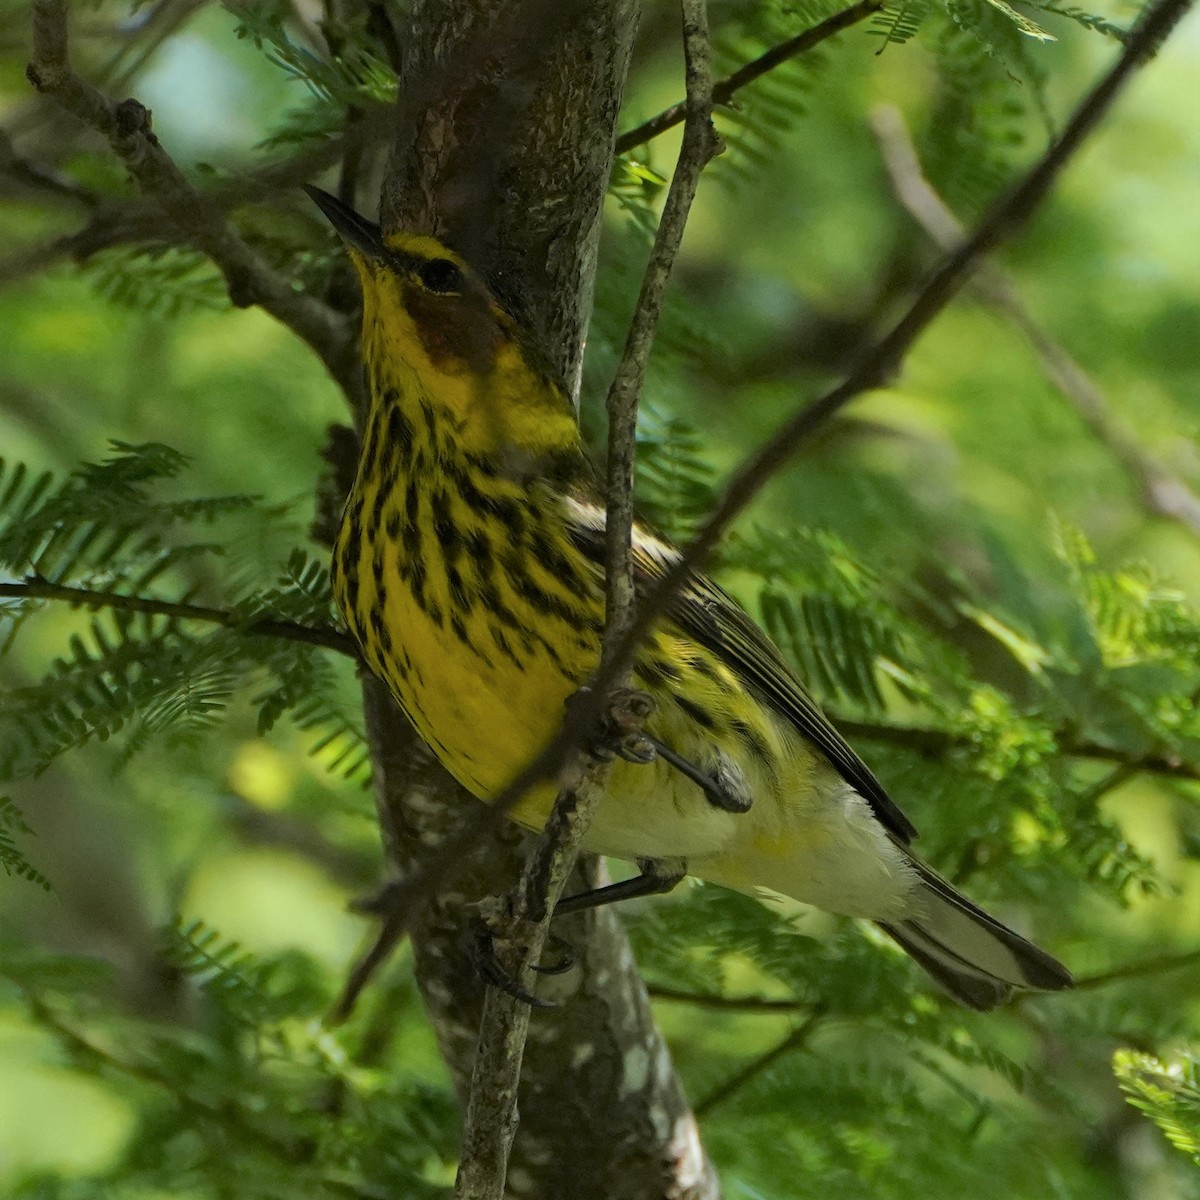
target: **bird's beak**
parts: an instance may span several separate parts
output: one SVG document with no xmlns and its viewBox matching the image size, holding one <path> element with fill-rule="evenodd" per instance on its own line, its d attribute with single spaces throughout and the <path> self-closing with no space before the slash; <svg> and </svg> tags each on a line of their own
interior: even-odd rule
<svg viewBox="0 0 1200 1200">
<path fill-rule="evenodd" d="M 347 204 L 329 193 L 312 186 L 305 186 L 304 190 L 320 209 L 339 235 L 349 246 L 367 258 L 379 259 L 385 251 L 379 226 L 368 221 Z"/>
</svg>

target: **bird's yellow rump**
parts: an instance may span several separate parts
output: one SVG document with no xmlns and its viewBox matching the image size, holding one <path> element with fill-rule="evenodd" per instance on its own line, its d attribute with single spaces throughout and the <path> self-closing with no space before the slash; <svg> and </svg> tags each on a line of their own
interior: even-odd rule
<svg viewBox="0 0 1200 1200">
<path fill-rule="evenodd" d="M 450 772 L 481 800 L 496 796 L 555 735 L 568 698 L 585 683 L 597 665 L 603 621 L 603 511 L 596 501 L 570 402 L 524 348 L 520 331 L 463 259 L 430 237 L 382 232 L 339 201 L 313 189 L 311 194 L 348 244 L 363 287 L 362 349 L 371 396 L 360 463 L 334 549 L 333 574 L 336 601 L 364 656 Z M 1060 964 L 974 906 L 908 851 L 915 831 L 862 761 L 830 725 L 770 640 L 721 588 L 697 575 L 637 655 L 633 682 L 657 703 L 646 730 L 663 752 L 650 764 L 616 761 L 584 848 L 639 862 L 664 876 L 686 873 L 748 893 L 774 892 L 839 913 L 876 920 L 960 1002 L 991 1008 L 1017 988 L 1066 988 L 1071 978 Z M 677 551 L 641 526 L 634 533 L 635 573 L 643 586 L 668 568 Z M 549 782 L 530 792 L 512 812 L 532 829 L 543 825 L 557 789 Z"/>
</svg>

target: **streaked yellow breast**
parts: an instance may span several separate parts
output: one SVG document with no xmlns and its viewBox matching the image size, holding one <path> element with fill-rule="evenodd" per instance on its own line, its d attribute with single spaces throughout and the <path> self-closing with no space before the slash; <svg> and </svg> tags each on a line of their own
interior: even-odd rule
<svg viewBox="0 0 1200 1200">
<path fill-rule="evenodd" d="M 386 402 L 378 407 L 366 434 L 359 475 L 346 508 L 334 556 L 335 598 L 370 667 L 386 681 L 414 724 L 449 769 L 472 792 L 484 798 L 496 793 L 541 749 L 558 728 L 566 699 L 580 686 L 595 663 L 602 624 L 602 603 L 592 567 L 568 539 L 553 494 L 540 484 L 510 480 L 484 462 L 456 453 L 451 440 L 437 441 L 434 429 Z"/>
<path fill-rule="evenodd" d="M 521 480 L 456 446 L 452 433 L 420 399 L 387 392 L 378 402 L 366 432 L 359 473 L 344 515 L 333 560 L 334 595 L 369 665 L 389 686 L 417 729 L 453 775 L 482 800 L 495 796 L 532 761 L 561 727 L 565 702 L 588 678 L 597 663 L 603 623 L 602 572 L 570 538 L 565 496 L 538 478 Z M 648 730 L 703 771 L 713 770 L 718 752 L 733 756 L 756 791 L 773 794 L 780 787 L 775 765 L 792 755 L 787 736 L 727 666 L 669 624 L 639 651 L 634 681 L 657 700 Z M 647 766 L 617 762 L 586 848 L 623 857 L 673 857 L 714 853 L 740 834 L 747 835 L 774 806 L 764 806 L 750 819 L 715 808 L 696 784 L 662 762 Z M 512 814 L 533 829 L 543 825 L 557 790 L 555 780 L 533 790 Z"/>
</svg>

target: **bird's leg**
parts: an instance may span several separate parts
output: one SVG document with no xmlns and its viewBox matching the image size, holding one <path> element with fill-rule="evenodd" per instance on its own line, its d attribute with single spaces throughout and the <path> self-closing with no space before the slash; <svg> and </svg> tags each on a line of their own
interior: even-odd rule
<svg viewBox="0 0 1200 1200">
<path fill-rule="evenodd" d="M 725 811 L 741 814 L 750 810 L 752 798 L 742 773 L 723 753 L 719 752 L 715 775 L 710 775 L 676 753 L 658 739 L 646 735 L 646 739 L 653 747 L 657 755 L 699 786 L 710 804 Z"/>
<path fill-rule="evenodd" d="M 654 709 L 654 698 L 635 688 L 616 689 L 601 717 L 598 730 L 586 748 L 592 755 L 605 761 L 620 757 L 632 763 L 649 764 L 659 757 L 700 787 L 709 802 L 724 811 L 743 813 L 751 807 L 751 796 L 741 772 L 724 754 L 719 752 L 715 774 L 709 774 L 665 745 L 661 740 L 644 733 L 644 724 Z M 687 875 L 685 859 L 638 859 L 640 873 L 635 877 L 559 899 L 553 917 L 588 910 L 630 899 L 669 892 Z M 555 1005 L 534 995 L 505 969 L 497 956 L 494 936 L 486 916 L 481 915 L 472 922 L 472 957 L 479 974 L 490 984 L 534 1008 L 551 1008 Z M 559 974 L 571 969 L 576 959 L 567 942 L 552 934 L 548 939 L 559 951 L 555 962 L 534 964 L 533 970 L 543 974 Z M 586 689 L 581 689 L 566 701 L 569 709 Z"/>
<path fill-rule="evenodd" d="M 750 810 L 752 800 L 748 786 L 740 770 L 723 752 L 718 752 L 715 773 L 709 773 L 674 751 L 661 740 L 645 732 L 644 725 L 653 710 L 655 702 L 647 693 L 634 688 L 623 688 L 615 691 L 602 717 L 599 731 L 587 748 L 596 757 L 608 761 L 618 756 L 632 763 L 647 764 L 661 758 L 701 788 L 710 804 L 722 810 L 739 814 Z M 567 700 L 568 707 L 587 689 L 583 688 Z"/>
<path fill-rule="evenodd" d="M 638 859 L 640 874 L 629 879 L 610 884 L 560 899 L 555 909 L 554 917 L 600 907 L 613 903 L 649 895 L 661 894 L 671 891 L 686 876 L 686 861 L 681 859 Z"/>
<path fill-rule="evenodd" d="M 686 876 L 686 861 L 681 859 L 658 860 L 639 859 L 640 874 L 635 877 L 560 899 L 553 917 L 596 908 L 621 901 L 670 891 Z M 495 938 L 487 915 L 482 912 L 471 921 L 471 956 L 476 969 L 485 981 L 533 1008 L 548 1009 L 558 1007 L 555 1003 L 536 996 L 526 988 L 500 963 L 495 946 Z M 554 946 L 558 956 L 553 962 L 536 964 L 532 969 L 542 974 L 561 974 L 575 965 L 575 954 L 563 939 L 551 933 L 547 944 Z"/>
</svg>

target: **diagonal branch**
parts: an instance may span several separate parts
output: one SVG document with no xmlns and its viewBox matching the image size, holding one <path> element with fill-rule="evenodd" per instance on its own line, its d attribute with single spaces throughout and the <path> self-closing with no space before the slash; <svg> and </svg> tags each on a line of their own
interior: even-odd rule
<svg viewBox="0 0 1200 1200">
<path fill-rule="evenodd" d="M 290 328 L 316 352 L 335 379 L 352 393 L 357 377 L 356 343 L 347 321 L 321 302 L 301 292 L 266 263 L 213 205 L 194 189 L 152 131 L 150 111 L 133 98 L 115 102 L 73 71 L 69 59 L 67 0 L 33 0 L 33 54 L 26 73 L 35 90 L 53 97 L 63 108 L 105 136 L 142 191 L 154 199 L 190 242 L 210 257 L 224 276 L 233 305 L 243 307 L 257 304 Z"/>
<path fill-rule="evenodd" d="M 805 1020 L 773 1047 L 749 1063 L 699 1101 L 694 1108 L 698 1116 L 705 1116 L 786 1055 L 804 1046 L 825 1016 L 824 1009 L 817 1007 L 812 1010 Z"/>
<path fill-rule="evenodd" d="M 1177 954 L 1165 955 L 1126 964 L 1101 973 L 1076 979 L 1075 990 L 1090 990 L 1105 987 L 1114 983 L 1200 966 L 1200 949 Z"/>
<path fill-rule="evenodd" d="M 718 505 L 677 562 L 643 603 L 637 624 L 630 634 L 631 643 L 643 637 L 697 568 L 701 567 L 735 518 L 808 439 L 852 400 L 886 383 L 896 374 L 913 344 L 958 293 L 984 257 L 1013 237 L 1044 201 L 1054 183 L 1137 71 L 1145 64 L 1191 6 L 1192 0 L 1158 0 L 1145 14 L 1114 65 L 1079 104 L 1061 135 L 1011 192 L 992 207 L 971 235 L 946 257 L 893 329 L 863 355 L 844 381 L 787 421 L 732 477 Z"/>
<path fill-rule="evenodd" d="M 0 286 L 9 285 L 67 258 L 80 265 L 98 253 L 118 245 L 151 243 L 155 245 L 193 244 L 191 236 L 166 213 L 155 199 L 122 202 L 97 196 L 88 221 L 76 230 L 23 249 L 0 261 Z M 372 113 L 370 121 L 357 129 L 354 137 L 333 137 L 291 156 L 219 182 L 197 194 L 197 202 L 213 213 L 227 213 L 240 205 L 276 201 L 279 193 L 319 174 L 357 146 L 361 146 L 367 135 L 364 130 L 379 125 L 378 115 Z M 67 180 L 60 180 L 82 203 L 88 193 Z M 3 135 L 0 131 L 0 171 L 5 169 Z M 29 170 L 46 171 L 36 163 L 28 163 Z"/>
<path fill-rule="evenodd" d="M 56 197 L 72 200 L 90 209 L 96 208 L 101 202 L 101 196 L 96 191 L 41 163 L 25 158 L 17 153 L 7 132 L 0 128 L 0 171 L 19 184 Z"/>
<path fill-rule="evenodd" d="M 1012 237 L 1026 223 L 1130 79 L 1148 61 L 1190 7 L 1192 0 L 1158 0 L 1131 34 L 1117 61 L 1078 105 L 1063 133 L 1013 190 L 990 210 L 972 235 L 943 261 L 892 331 L 864 353 L 843 382 L 789 420 L 733 475 L 718 505 L 690 545 L 639 606 L 637 621 L 610 652 L 609 662 L 592 680 L 592 687 L 570 711 L 557 737 L 485 808 L 441 845 L 439 857 L 415 870 L 393 888 L 379 908 L 387 914 L 375 944 L 351 976 L 336 1011 L 344 1015 L 369 977 L 404 935 L 409 924 L 470 848 L 500 827 L 509 811 L 534 784 L 557 775 L 601 717 L 601 698 L 607 695 L 628 654 L 650 630 L 694 571 L 700 568 L 740 512 L 813 434 L 856 397 L 886 382 L 900 367 L 909 349 L 964 285 L 982 258 Z"/>
<path fill-rule="evenodd" d="M 1154 513 L 1176 521 L 1194 535 L 1200 535 L 1200 497 L 1157 457 L 1144 448 L 1114 412 L 1100 388 L 1083 367 L 1036 321 L 1008 276 L 993 263 L 983 263 L 971 287 L 980 298 L 1013 323 L 1030 342 L 1050 379 L 1133 479 L 1147 507 Z M 950 250 L 963 238 L 963 230 L 955 215 L 924 176 L 911 137 L 897 109 L 882 105 L 872 115 L 872 124 L 895 194 L 908 212 L 943 250 Z"/>
<path fill-rule="evenodd" d="M 627 647 L 624 663 L 610 655 L 634 622 L 634 594 L 631 551 L 637 406 L 669 277 L 680 245 L 701 172 L 722 147 L 711 122 L 712 104 L 711 54 L 705 0 L 681 0 L 688 107 L 683 143 L 643 280 L 624 351 L 608 395 L 609 432 L 607 493 L 606 614 L 601 661 L 617 664 L 610 690 L 627 680 L 632 646 Z M 466 1116 L 456 1194 L 462 1200 L 500 1200 L 504 1192 L 509 1150 L 517 1127 L 516 1098 L 530 1013 L 527 1003 L 493 986 L 486 994 Z M 594 757 L 580 753 L 571 774 L 577 777 L 563 787 L 510 902 L 512 916 L 493 930 L 498 944 L 510 946 L 515 980 L 525 978 L 542 953 L 555 905 L 576 857 L 611 768 Z"/>
<path fill-rule="evenodd" d="M 774 47 L 715 84 L 712 90 L 714 106 L 729 106 L 737 91 L 781 65 L 884 8 L 881 0 L 859 0 L 859 2 Z M 615 147 L 616 154 L 621 154 L 656 137 L 684 121 L 687 114 L 688 104 L 686 100 L 675 104 L 618 137 Z"/>
<path fill-rule="evenodd" d="M 1138 753 L 1077 736 L 1066 730 L 1056 730 L 1053 735 L 1058 752 L 1065 757 L 1087 759 L 1117 764 L 1121 769 L 1189 781 L 1200 781 L 1200 764 L 1168 751 Z M 873 722 L 835 715 L 833 719 L 845 736 L 898 746 L 929 759 L 943 758 L 952 748 L 969 746 L 969 740 L 963 735 L 932 727 L 903 725 L 890 722 Z"/>
</svg>

